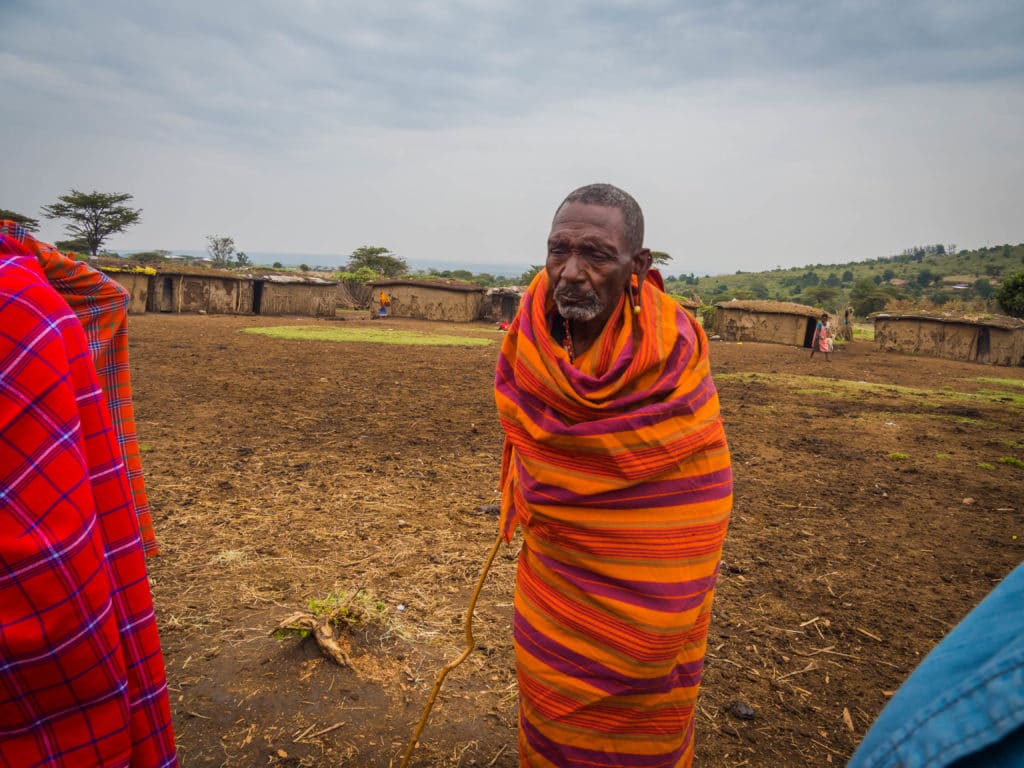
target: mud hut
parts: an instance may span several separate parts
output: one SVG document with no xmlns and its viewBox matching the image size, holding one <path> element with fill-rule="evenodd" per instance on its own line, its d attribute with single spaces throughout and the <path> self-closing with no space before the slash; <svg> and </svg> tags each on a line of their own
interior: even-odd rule
<svg viewBox="0 0 1024 768">
<path fill-rule="evenodd" d="M 140 314 L 146 311 L 151 288 L 151 278 L 156 274 L 156 270 L 151 267 L 134 266 L 126 267 L 101 265 L 98 269 L 126 289 L 130 295 L 128 310 L 129 314 Z"/>
<path fill-rule="evenodd" d="M 823 313 L 821 309 L 795 303 L 753 300 L 733 300 L 715 304 L 713 332 L 725 340 L 779 343 L 807 347 L 811 346 L 816 323 Z"/>
<path fill-rule="evenodd" d="M 259 315 L 300 315 L 318 317 L 331 317 L 336 314 L 338 282 L 314 276 L 282 274 L 262 274 L 253 277 L 252 297 L 252 312 Z"/>
<path fill-rule="evenodd" d="M 496 322 L 511 322 L 518 311 L 525 289 L 521 287 L 499 287 L 488 289 L 481 304 L 480 319 Z"/>
<path fill-rule="evenodd" d="M 439 279 L 396 278 L 376 281 L 370 284 L 376 293 L 383 289 L 391 298 L 390 315 L 396 317 L 455 322 L 470 322 L 478 319 L 481 314 L 481 306 L 484 300 L 485 289 L 478 285 L 454 280 Z"/>
<path fill-rule="evenodd" d="M 982 317 L 959 316 L 943 313 L 906 312 L 902 313 L 879 313 L 874 316 L 874 336 L 876 344 L 880 350 L 918 354 L 957 360 L 1008 366 L 1024 366 L 1024 321 L 1012 317 L 997 315 Z"/>
<path fill-rule="evenodd" d="M 197 267 L 193 269 L 188 268 L 160 269 L 151 279 L 151 288 L 146 309 L 152 312 L 228 314 L 252 314 L 254 287 L 251 277 L 220 270 Z"/>
</svg>

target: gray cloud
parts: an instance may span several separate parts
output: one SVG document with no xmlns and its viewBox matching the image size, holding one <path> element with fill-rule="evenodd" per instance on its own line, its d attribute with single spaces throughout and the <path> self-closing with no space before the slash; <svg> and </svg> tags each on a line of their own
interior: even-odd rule
<svg viewBox="0 0 1024 768">
<path fill-rule="evenodd" d="M 651 209 L 649 230 L 664 251 L 699 254 L 709 271 L 727 259 L 776 263 L 782 253 L 816 261 L 824 251 L 862 259 L 919 242 L 1003 238 L 1020 217 L 1012 177 L 1024 170 L 1016 147 L 1024 104 L 1024 17 L 1016 0 L 872 2 L 615 1 L 562 3 L 422 2 L 408 4 L 265 0 L 231 3 L 38 0 L 3 4 L 0 83 L 21 95 L 19 109 L 4 116 L 8 141 L 21 149 L 0 189 L 7 207 L 36 210 L 69 186 L 134 190 L 146 214 L 131 244 L 166 247 L 201 247 L 203 235 L 227 229 L 248 250 L 337 251 L 379 240 L 418 254 L 451 257 L 453 248 L 490 261 L 512 258 L 527 261 L 559 195 L 580 183 L 601 179 L 625 184 Z M 280 217 L 287 217 L 306 241 L 281 232 Z"/>
</svg>

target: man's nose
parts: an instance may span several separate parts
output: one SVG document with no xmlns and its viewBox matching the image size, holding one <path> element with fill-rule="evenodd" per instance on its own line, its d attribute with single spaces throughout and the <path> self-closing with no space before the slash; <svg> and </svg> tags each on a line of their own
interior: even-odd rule
<svg viewBox="0 0 1024 768">
<path fill-rule="evenodd" d="M 561 274 L 562 279 L 572 282 L 580 281 L 584 273 L 583 266 L 583 258 L 579 253 L 571 252 L 565 262 Z"/>
</svg>

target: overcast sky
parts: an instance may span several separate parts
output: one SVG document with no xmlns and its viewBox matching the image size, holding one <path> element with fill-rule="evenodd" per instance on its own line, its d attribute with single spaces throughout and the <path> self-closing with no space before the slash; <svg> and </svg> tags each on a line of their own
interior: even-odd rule
<svg viewBox="0 0 1024 768">
<path fill-rule="evenodd" d="M 712 274 L 873 258 L 936 242 L 966 248 L 1024 241 L 1024 4 L 1017 0 L 871 2 L 679 0 L 389 2 L 245 1 L 0 0 L 0 79 L 5 95 L 0 205 L 31 216 L 70 189 L 133 193 L 143 221 L 106 245 L 117 250 L 204 249 L 207 235 L 231 235 L 242 251 L 335 254 L 322 263 L 339 263 L 360 244 L 386 246 L 415 264 L 528 267 L 543 262 L 552 213 L 570 189 L 594 181 L 609 181 L 634 194 L 646 213 L 648 246 L 673 255 L 668 273 Z M 45 220 L 40 235 L 50 241 L 64 237 L 61 223 Z"/>
</svg>

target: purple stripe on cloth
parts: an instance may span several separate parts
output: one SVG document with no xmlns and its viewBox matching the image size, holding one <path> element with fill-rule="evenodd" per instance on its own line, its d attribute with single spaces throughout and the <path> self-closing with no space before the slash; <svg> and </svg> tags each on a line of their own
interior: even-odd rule
<svg viewBox="0 0 1024 768">
<path fill-rule="evenodd" d="M 703 659 L 681 665 L 675 665 L 667 675 L 653 679 L 629 677 L 578 653 L 533 628 L 520 613 L 516 612 L 514 618 L 514 638 L 520 648 L 560 674 L 579 680 L 611 696 L 649 695 L 667 693 L 678 688 L 692 687 L 700 682 L 703 666 Z"/>
<path fill-rule="evenodd" d="M 520 717 L 519 721 L 527 743 L 533 751 L 561 768 L 668 768 L 676 766 L 692 740 L 692 720 L 685 737 L 677 748 L 667 753 L 652 755 L 629 753 L 622 751 L 621 745 L 617 745 L 614 753 L 602 750 L 596 750 L 562 744 L 552 741 L 545 736 L 524 717 Z"/>
<path fill-rule="evenodd" d="M 642 406 L 650 397 L 653 390 L 638 394 L 625 396 L 616 401 L 616 411 L 593 408 L 594 418 L 574 424 L 567 424 L 563 416 L 538 398 L 524 395 L 515 379 L 515 374 L 505 359 L 501 359 L 498 364 L 495 384 L 497 391 L 521 408 L 527 420 L 546 432 L 554 435 L 578 437 L 597 436 L 618 432 L 634 432 L 640 428 L 653 426 L 673 418 L 690 416 L 717 394 L 711 377 L 704 377 L 697 388 L 684 396 L 671 399 L 664 397 L 667 393 L 660 393 L 663 397 L 657 402 Z"/>
<path fill-rule="evenodd" d="M 537 552 L 532 552 L 534 556 L 546 567 L 586 594 L 612 598 L 621 602 L 655 611 L 675 613 L 694 609 L 703 603 L 708 592 L 713 589 L 717 580 L 717 571 L 711 575 L 695 580 L 672 582 L 662 582 L 616 579 L 585 569 L 563 563 Z"/>
<path fill-rule="evenodd" d="M 731 466 L 710 473 L 660 481 L 644 481 L 642 485 L 585 496 L 570 489 L 536 481 L 519 466 L 519 487 L 524 499 L 532 504 L 568 504 L 598 509 L 656 508 L 701 503 L 726 498 L 732 493 L 732 475 Z"/>
</svg>

